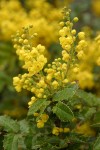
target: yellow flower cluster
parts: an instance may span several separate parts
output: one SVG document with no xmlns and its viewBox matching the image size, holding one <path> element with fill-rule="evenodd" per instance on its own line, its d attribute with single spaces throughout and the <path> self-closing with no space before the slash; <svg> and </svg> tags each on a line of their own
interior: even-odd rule
<svg viewBox="0 0 100 150">
<path fill-rule="evenodd" d="M 52 135 L 53 134 L 57 136 L 61 133 L 66 133 L 70 132 L 70 128 L 66 128 L 68 127 L 64 128 L 54 127 L 52 131 Z"/>
<path fill-rule="evenodd" d="M 75 28 L 74 30 L 73 27 L 74 23 L 78 21 L 78 19 L 76 16 L 71 22 L 70 17 L 70 10 L 68 10 L 65 15 L 67 21 L 65 23 L 64 21 L 60 22 L 60 24 L 61 28 L 59 32 L 60 36 L 59 40 L 62 47 L 62 51 L 61 58 L 56 58 L 52 63 L 48 64 L 47 65 L 47 60 L 44 55 L 44 53 L 45 47 L 41 45 L 34 46 L 33 38 L 36 36 L 36 33 L 32 34 L 32 26 L 26 27 L 16 33 L 16 36 L 13 36 L 14 47 L 17 49 L 16 52 L 19 57 L 20 60 L 23 61 L 23 67 L 27 72 L 22 75 L 20 73 L 18 76 L 13 78 L 13 83 L 15 87 L 15 89 L 19 92 L 23 89 L 25 89 L 32 92 L 33 97 L 32 95 L 31 99 L 28 104 L 30 108 L 35 103 L 33 102 L 37 101 L 48 98 L 60 89 L 66 86 L 69 82 L 73 84 L 73 83 L 77 78 L 77 74 L 80 72 L 79 67 L 78 61 L 83 59 L 83 57 L 79 57 L 80 52 L 84 55 L 85 48 L 87 47 L 87 44 L 85 40 L 85 33 L 80 31 L 77 35 Z M 37 127 L 40 128 L 44 127 L 44 123 L 48 120 L 48 115 L 46 114 L 42 114 L 40 118 L 37 122 Z M 59 132 L 68 132 L 71 130 L 68 128 L 60 129 L 57 127 L 53 129 L 52 133 L 58 136 Z"/>
<path fill-rule="evenodd" d="M 45 49 L 45 47 L 39 44 L 37 47 L 34 47 L 32 41 L 35 35 L 37 34 L 30 35 L 29 30 L 30 28 L 31 30 L 32 26 L 29 26 L 29 28 L 23 28 L 21 33 L 17 32 L 16 36 L 14 38 L 13 36 L 14 47 L 18 50 L 15 52 L 19 55 L 19 59 L 23 61 L 24 62 L 23 67 L 25 69 L 29 72 L 22 75 L 18 75 L 20 76 L 14 78 L 14 84 L 17 91 L 20 92 L 21 90 L 21 88 L 26 89 L 34 93 L 39 97 L 39 99 L 44 91 L 45 90 L 41 87 L 45 87 L 43 82 L 42 77 L 40 81 L 39 79 L 41 77 L 36 77 L 37 79 L 35 80 L 39 80 L 39 83 L 37 84 L 38 88 L 37 90 L 34 90 L 33 85 L 36 84 L 34 80 L 33 81 L 33 76 L 37 74 L 42 70 L 44 66 L 47 62 L 47 58 L 45 58 L 43 54 Z M 32 96 L 32 100 L 33 102 L 33 98 Z"/>
<path fill-rule="evenodd" d="M 46 123 L 49 118 L 50 117 L 46 114 L 43 114 L 41 115 L 39 120 L 37 120 L 37 127 L 39 128 L 43 128 L 44 127 L 44 123 Z M 34 113 L 34 116 L 37 117 L 39 116 L 39 113 Z"/>
<path fill-rule="evenodd" d="M 26 24 L 28 17 L 27 19 L 27 15 L 26 13 L 22 7 L 19 1 L 17 0 L 11 0 L 9 1 L 5 0 L 1 0 L 0 3 L 0 31 L 1 29 L 0 34 L 0 40 L 10 40 L 12 34 L 14 34 L 22 25 L 23 27 L 25 23 Z"/>
<path fill-rule="evenodd" d="M 47 114 L 42 114 L 40 118 L 37 122 L 37 127 L 39 128 L 43 128 L 44 127 L 44 123 L 46 123 L 49 117 Z"/>
<path fill-rule="evenodd" d="M 93 39 L 92 40 L 89 36 L 87 39 L 87 47 L 84 51 L 84 57 L 82 57 L 82 59 L 79 64 L 80 71 L 77 75 L 77 80 L 79 81 L 80 87 L 84 89 L 84 88 L 88 88 L 90 89 L 94 87 L 95 85 L 96 87 L 94 80 L 93 69 L 94 71 L 94 66 L 100 66 L 100 35 L 97 35 L 97 37 Z"/>
<path fill-rule="evenodd" d="M 47 61 L 48 60 L 44 57 L 43 53 L 44 54 L 45 47 L 39 44 L 37 47 L 33 47 L 32 40 L 36 34 L 35 34 L 31 36 L 29 34 L 29 30 L 28 28 L 24 28 L 23 31 L 24 32 L 20 34 L 19 31 L 13 41 L 15 42 L 14 48 L 18 48 L 17 49 L 16 53 L 19 55 L 19 59 L 24 61 L 24 63 L 23 68 L 28 70 L 29 74 L 29 76 L 31 76 L 37 73 L 41 70 L 42 70 Z M 32 26 L 29 27 L 32 28 Z"/>
<path fill-rule="evenodd" d="M 78 18 L 76 16 L 72 21 L 68 18 L 70 18 L 70 10 L 67 11 L 65 15 L 67 20 L 64 24 L 64 22 L 60 22 L 61 27 L 62 27 L 59 32 L 60 36 L 59 40 L 61 45 L 63 49 L 61 58 L 58 58 L 54 60 L 51 64 L 49 64 L 45 67 L 44 67 L 47 62 L 47 60 L 43 55 L 45 47 L 39 44 L 38 46 L 34 47 L 33 40 L 34 36 L 36 36 L 36 33 L 32 35 L 31 36 L 32 30 L 31 32 L 32 26 L 27 27 L 22 29 L 22 31 L 18 32 L 17 33 L 15 37 L 13 37 L 14 45 L 14 46 L 17 50 L 16 52 L 19 57 L 19 59 L 23 61 L 24 62 L 23 67 L 23 68 L 27 70 L 27 73 L 17 76 L 19 77 L 14 77 L 13 82 L 14 86 L 19 93 L 22 89 L 27 89 L 33 93 L 33 96 L 28 104 L 29 104 L 29 108 L 38 98 L 46 98 L 63 87 L 69 82 L 73 82 L 76 78 L 75 73 L 76 75 L 79 71 L 78 62 L 78 56 L 81 51 L 84 55 L 84 50 L 86 46 L 86 41 L 85 43 L 84 36 L 85 36 L 83 32 L 79 32 L 77 37 L 76 32 L 76 31 L 73 27 L 74 22 L 78 22 Z M 76 43 L 76 47 L 74 46 Z"/>
<path fill-rule="evenodd" d="M 90 123 L 89 122 L 85 122 L 85 123 L 81 125 L 77 125 L 76 129 L 75 129 L 77 133 L 82 134 L 85 136 L 95 136 L 95 131 L 90 127 Z"/>
<path fill-rule="evenodd" d="M 44 44 L 45 42 L 45 46 L 49 47 L 51 43 L 56 41 L 58 36 L 58 29 L 57 25 L 60 19 L 62 14 L 60 13 L 61 9 L 57 8 L 55 8 L 49 3 L 45 1 L 47 0 L 35 0 L 37 1 L 30 0 L 26 1 L 26 3 L 25 8 L 24 8 L 22 6 L 20 1 L 18 0 L 8 0 L 10 1 L 5 0 L 1 0 L 0 3 L 0 39 L 3 40 L 10 40 L 11 35 L 13 34 L 23 26 L 27 26 L 29 24 L 33 24 L 34 26 L 34 32 L 40 33 L 39 34 L 39 38 L 35 41 L 36 45 L 41 42 L 41 44 Z M 29 2 L 31 5 L 31 9 L 28 4 Z M 26 11 L 25 9 L 26 8 L 30 10 Z"/>
<path fill-rule="evenodd" d="M 69 81 L 78 80 L 80 83 L 79 79 L 80 81 L 79 73 L 80 75 L 80 68 L 79 64 L 81 64 L 78 62 L 83 61 L 84 57 L 85 53 L 84 55 L 86 48 L 87 50 L 87 43 L 85 38 L 85 34 L 84 32 L 80 32 L 77 34 L 75 29 L 73 29 L 73 23 L 78 21 L 78 19 L 76 16 L 72 21 L 71 23 L 70 18 L 66 23 L 65 22 L 66 26 L 63 27 L 59 32 L 59 33 L 61 37 L 59 39 L 63 49 L 62 52 L 62 60 L 66 62 L 64 63 L 67 63 L 67 69 L 69 70 L 69 74 L 67 70 L 67 79 L 68 77 Z M 69 19 L 70 17 L 69 16 L 70 12 L 67 12 L 66 14 Z M 62 27 L 64 24 L 62 21 L 60 24 Z M 80 61 L 77 61 L 75 57 L 78 57 L 76 58 Z"/>
</svg>

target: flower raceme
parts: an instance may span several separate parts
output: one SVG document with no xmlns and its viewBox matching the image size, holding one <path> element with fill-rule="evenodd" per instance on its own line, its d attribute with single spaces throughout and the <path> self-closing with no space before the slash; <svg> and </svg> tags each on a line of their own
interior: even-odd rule
<svg viewBox="0 0 100 150">
<path fill-rule="evenodd" d="M 61 28 L 59 32 L 60 36 L 59 40 L 62 47 L 62 53 L 61 58 L 56 58 L 51 64 L 47 64 L 47 59 L 44 55 L 44 53 L 45 47 L 40 44 L 36 46 L 34 46 L 34 44 L 33 40 L 36 36 L 37 34 L 36 33 L 32 34 L 32 24 L 31 26 L 22 28 L 22 30 L 17 32 L 15 36 L 13 36 L 14 48 L 16 48 L 16 52 L 19 57 L 19 58 L 23 63 L 23 68 L 27 71 L 23 75 L 19 74 L 18 77 L 14 77 L 13 79 L 13 83 L 15 87 L 15 89 L 19 92 L 23 89 L 25 89 L 31 92 L 32 92 L 33 95 L 29 103 L 28 102 L 29 107 L 33 106 L 35 101 L 39 101 L 41 99 L 45 99 L 49 97 L 59 90 L 64 87 L 69 83 L 73 83 L 76 79 L 77 81 L 77 76 L 76 76 L 80 70 L 79 69 L 79 60 L 83 58 L 84 52 L 85 47 L 86 48 L 87 44 L 85 40 L 85 36 L 84 32 L 80 32 L 77 34 L 76 30 L 72 27 L 75 25 L 73 24 L 79 20 L 76 16 L 71 22 L 70 15 L 70 10 L 68 10 L 65 14 L 64 19 L 68 20 L 65 23 L 64 21 L 60 22 L 60 24 Z M 37 122 L 37 127 L 40 128 L 44 127 L 44 123 L 48 120 L 48 114 L 45 115 L 40 117 L 42 117 Z M 44 119 L 42 118 L 46 118 L 46 120 Z M 53 134 L 55 131 L 54 129 Z"/>
</svg>

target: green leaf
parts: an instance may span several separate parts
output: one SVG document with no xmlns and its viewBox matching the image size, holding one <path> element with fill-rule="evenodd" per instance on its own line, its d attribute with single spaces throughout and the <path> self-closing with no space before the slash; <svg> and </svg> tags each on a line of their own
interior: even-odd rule
<svg viewBox="0 0 100 150">
<path fill-rule="evenodd" d="M 53 113 L 54 113 L 58 116 L 60 120 L 65 122 L 68 121 L 72 120 L 72 119 L 74 116 L 72 110 L 69 108 L 70 107 L 65 104 L 61 102 L 60 102 L 55 106 L 53 108 Z"/>
<path fill-rule="evenodd" d="M 53 137 L 49 137 L 47 141 L 48 143 L 53 144 L 59 144 L 60 140 L 57 136 L 51 136 Z"/>
<path fill-rule="evenodd" d="M 40 110 L 39 115 L 36 119 L 36 121 L 40 118 L 43 113 L 48 105 L 50 104 L 50 101 L 46 101 L 43 106 L 42 106 Z"/>
<path fill-rule="evenodd" d="M 31 134 L 27 134 L 29 135 L 25 137 L 25 142 L 27 149 L 27 150 L 31 150 L 32 148 L 32 143 L 33 145 L 32 138 L 36 135 L 29 133 Z"/>
<path fill-rule="evenodd" d="M 18 150 L 18 140 L 19 136 L 17 133 L 16 135 L 12 133 L 8 134 L 7 134 L 4 139 L 3 146 L 4 146 L 4 150 Z"/>
<path fill-rule="evenodd" d="M 21 133 L 26 134 L 30 133 L 29 132 L 29 125 L 27 121 L 25 120 L 21 120 L 20 122 L 19 120 L 20 129 Z"/>
<path fill-rule="evenodd" d="M 17 122 L 17 121 L 14 120 L 7 116 L 0 116 L 0 126 L 2 126 L 3 127 L 5 131 L 9 132 L 13 132 L 17 133 L 19 130 L 19 126 Z"/>
<path fill-rule="evenodd" d="M 19 150 L 26 150 L 27 148 L 26 149 L 25 137 L 21 136 L 20 136 L 18 140 L 18 146 Z"/>
<path fill-rule="evenodd" d="M 100 126 L 100 111 L 97 111 L 94 115 L 93 124 L 91 126 L 99 128 Z"/>
<path fill-rule="evenodd" d="M 78 89 L 76 93 L 77 97 L 79 97 L 83 102 L 83 103 L 87 104 L 89 106 L 98 106 L 99 105 L 100 107 L 100 99 L 98 98 L 94 95 L 90 93 L 88 93 L 84 91 L 79 89 L 79 91 Z"/>
<path fill-rule="evenodd" d="M 47 142 L 46 141 L 47 138 L 46 137 L 38 133 L 39 134 L 34 135 L 32 141 L 32 149 L 36 150 L 40 148 L 42 148 L 42 145 Z"/>
<path fill-rule="evenodd" d="M 93 150 L 100 150 L 100 135 L 95 142 L 93 148 Z"/>
<path fill-rule="evenodd" d="M 46 99 L 37 99 L 39 100 L 35 101 L 33 105 L 29 108 L 28 115 L 32 115 L 37 111 L 44 105 L 45 105 L 46 101 Z"/>
<path fill-rule="evenodd" d="M 64 90 L 58 91 L 55 95 L 54 93 L 53 100 L 54 101 L 56 101 L 67 100 L 73 97 L 75 94 L 78 88 L 78 86 L 76 85 L 71 86 L 73 87 L 69 87 L 62 89 Z"/>
<path fill-rule="evenodd" d="M 95 115 L 96 109 L 95 107 L 91 107 L 93 108 L 89 108 L 85 115 L 85 116 L 86 119 L 90 119 L 93 115 L 94 113 Z"/>
</svg>

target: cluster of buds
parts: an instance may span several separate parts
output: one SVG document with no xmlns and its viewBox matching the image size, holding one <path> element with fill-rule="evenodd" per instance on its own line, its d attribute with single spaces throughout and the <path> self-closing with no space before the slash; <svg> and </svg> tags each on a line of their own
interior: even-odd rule
<svg viewBox="0 0 100 150">
<path fill-rule="evenodd" d="M 70 128 L 65 127 L 65 128 L 54 127 L 52 131 L 52 135 L 53 134 L 57 136 L 61 133 L 66 133 L 70 132 Z"/>
</svg>

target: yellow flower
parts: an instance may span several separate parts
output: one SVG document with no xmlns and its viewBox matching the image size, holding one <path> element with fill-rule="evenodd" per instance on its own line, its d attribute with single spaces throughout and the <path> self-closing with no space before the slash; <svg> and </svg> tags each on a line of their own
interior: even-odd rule
<svg viewBox="0 0 100 150">
<path fill-rule="evenodd" d="M 22 86 L 22 85 L 21 81 L 19 77 L 14 77 L 13 80 L 13 85 L 14 85 L 17 92 L 21 92 Z"/>
<path fill-rule="evenodd" d="M 47 114 L 43 114 L 41 115 L 41 119 L 43 122 L 47 122 L 47 121 L 49 117 Z"/>
<path fill-rule="evenodd" d="M 77 55 L 78 59 L 82 59 L 84 55 L 84 53 L 81 49 L 81 51 L 79 51 Z"/>
<path fill-rule="evenodd" d="M 76 105 L 75 106 L 76 109 L 81 109 L 82 107 L 82 105 L 80 104 Z"/>
<path fill-rule="evenodd" d="M 38 115 L 39 117 L 39 113 L 34 113 L 33 115 L 37 117 Z"/>
<path fill-rule="evenodd" d="M 64 79 L 62 82 L 66 84 L 67 83 L 69 82 L 68 79 Z"/>
<path fill-rule="evenodd" d="M 64 128 L 64 133 L 66 133 L 70 132 L 70 128 Z"/>
<path fill-rule="evenodd" d="M 85 33 L 83 32 L 79 32 L 78 35 L 79 39 L 82 40 L 85 38 Z"/>
<path fill-rule="evenodd" d="M 63 132 L 63 128 L 59 128 L 59 132 Z"/>
<path fill-rule="evenodd" d="M 69 60 L 70 56 L 64 49 L 62 52 L 63 59 L 62 57 L 62 59 L 66 62 Z"/>
<path fill-rule="evenodd" d="M 74 73 L 78 73 L 79 72 L 79 68 L 77 67 L 76 66 L 73 70 Z"/>
<path fill-rule="evenodd" d="M 59 128 L 58 127 L 54 127 L 52 131 L 52 135 L 53 134 L 58 136 L 59 134 Z"/>
<path fill-rule="evenodd" d="M 38 128 L 43 128 L 44 126 L 44 122 L 42 120 L 38 120 L 37 125 Z"/>
<path fill-rule="evenodd" d="M 76 34 L 76 30 L 74 29 L 70 32 L 74 35 Z"/>
<path fill-rule="evenodd" d="M 85 136 L 95 136 L 95 131 L 90 127 L 90 123 L 88 122 L 85 123 L 79 126 L 77 126 L 76 131 L 77 133 L 82 134 Z"/>
<path fill-rule="evenodd" d="M 57 89 L 59 86 L 59 84 L 56 80 L 52 82 L 52 85 L 54 89 Z"/>
<path fill-rule="evenodd" d="M 31 100 L 30 102 L 28 102 L 29 107 L 31 107 L 33 103 Z"/>
<path fill-rule="evenodd" d="M 15 86 L 17 82 L 18 84 L 20 82 L 20 78 L 18 77 L 14 77 L 13 79 L 13 83 Z"/>
<path fill-rule="evenodd" d="M 79 19 L 76 17 L 72 20 L 75 22 L 78 22 Z"/>
</svg>

